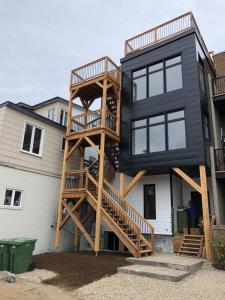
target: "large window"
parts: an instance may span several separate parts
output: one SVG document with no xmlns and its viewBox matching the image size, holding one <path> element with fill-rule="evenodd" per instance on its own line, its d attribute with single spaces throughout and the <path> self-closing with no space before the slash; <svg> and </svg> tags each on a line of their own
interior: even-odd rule
<svg viewBox="0 0 225 300">
<path fill-rule="evenodd" d="M 5 195 L 4 204 L 5 207 L 14 208 L 19 208 L 21 207 L 22 191 L 11 189 L 6 189 Z"/>
<path fill-rule="evenodd" d="M 43 135 L 43 129 L 28 123 L 26 123 L 25 126 L 24 134 L 23 138 L 22 151 L 32 154 L 40 156 L 42 153 Z"/>
<path fill-rule="evenodd" d="M 185 121 L 184 110 L 174 111 L 176 112 L 167 113 L 135 121 L 132 122 L 132 155 L 150 153 L 170 150 L 181 149 L 186 147 L 186 142 Z"/>
<path fill-rule="evenodd" d="M 200 57 L 199 58 L 199 62 L 198 66 L 199 72 L 199 77 L 200 87 L 202 92 L 205 93 L 205 86 L 204 71 L 204 66 L 202 61 Z"/>
<path fill-rule="evenodd" d="M 203 130 L 205 139 L 209 140 L 209 125 L 208 116 L 205 114 L 203 114 Z"/>
<path fill-rule="evenodd" d="M 147 152 L 147 120 L 145 119 L 141 120 L 140 120 L 132 122 L 132 154 L 134 155 L 139 154 L 143 154 Z"/>
<path fill-rule="evenodd" d="M 133 72 L 133 101 L 136 101 L 171 91 L 182 88 L 183 84 L 182 83 L 182 75 L 181 56 L 177 56 L 172 58 L 163 60 L 162 61 L 144 68 L 140 70 Z M 146 74 L 148 70 L 148 79 Z"/>
<path fill-rule="evenodd" d="M 54 122 L 55 118 L 55 108 L 52 108 L 48 110 L 48 116 L 47 114 L 48 119 L 53 120 Z"/>
<path fill-rule="evenodd" d="M 146 72 L 146 68 L 145 68 L 138 71 L 133 72 L 133 101 L 137 101 L 143 99 L 147 97 L 147 88 L 146 77 L 147 79 Z"/>
<path fill-rule="evenodd" d="M 144 218 L 147 219 L 156 219 L 156 200 L 155 185 L 153 184 L 147 184 L 149 185 L 144 185 Z"/>
</svg>

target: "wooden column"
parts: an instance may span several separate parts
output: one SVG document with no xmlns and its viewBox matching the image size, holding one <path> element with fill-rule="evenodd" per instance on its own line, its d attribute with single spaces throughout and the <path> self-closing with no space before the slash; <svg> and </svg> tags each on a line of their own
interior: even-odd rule
<svg viewBox="0 0 225 300">
<path fill-rule="evenodd" d="M 100 247 L 100 234 L 101 216 L 102 196 L 102 192 L 104 177 L 104 163 L 105 139 L 105 133 L 102 133 L 101 136 L 100 150 L 99 169 L 99 178 L 98 193 L 96 213 L 96 218 L 95 237 L 95 249 L 96 255 L 99 251 Z"/>
<path fill-rule="evenodd" d="M 123 198 L 124 195 L 125 185 L 125 174 L 126 173 L 122 172 L 120 174 L 120 194 Z"/>
<path fill-rule="evenodd" d="M 206 170 L 204 165 L 200 165 L 199 167 L 200 179 L 201 187 L 202 191 L 201 195 L 202 199 L 202 206 L 203 218 L 204 228 L 205 242 L 206 256 L 207 260 L 211 261 L 212 257 L 211 243 L 210 240 L 210 220 L 209 216 L 208 199 L 207 187 Z"/>
</svg>

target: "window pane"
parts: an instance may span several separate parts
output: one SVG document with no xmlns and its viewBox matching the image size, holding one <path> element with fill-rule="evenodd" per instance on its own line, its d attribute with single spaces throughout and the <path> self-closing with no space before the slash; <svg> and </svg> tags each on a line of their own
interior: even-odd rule
<svg viewBox="0 0 225 300">
<path fill-rule="evenodd" d="M 136 127 L 146 126 L 147 122 L 147 119 L 143 119 L 141 120 L 133 121 L 132 124 L 132 128 L 138 128 Z"/>
<path fill-rule="evenodd" d="M 153 65 L 149 67 L 149 72 L 155 71 L 163 68 L 163 63 L 161 62 L 162 63 L 158 63 Z"/>
<path fill-rule="evenodd" d="M 15 191 L 14 202 L 13 201 L 13 206 L 20 206 L 21 204 L 21 192 L 19 191 Z"/>
<path fill-rule="evenodd" d="M 167 92 L 170 91 L 175 90 L 181 88 L 182 88 L 182 72 L 181 65 L 177 65 L 173 67 L 171 67 L 166 69 L 166 82 Z"/>
<path fill-rule="evenodd" d="M 65 110 L 61 110 L 60 117 L 60 124 L 63 125 L 64 111 Z"/>
<path fill-rule="evenodd" d="M 133 80 L 133 101 L 137 101 L 143 99 L 147 98 L 146 97 L 146 76 Z"/>
<path fill-rule="evenodd" d="M 162 122 L 164 122 L 165 118 L 165 116 L 163 115 L 158 115 L 160 116 L 152 117 L 149 119 L 149 124 L 154 124 Z"/>
<path fill-rule="evenodd" d="M 154 184 L 150 184 L 148 185 L 144 185 L 144 215 L 145 219 L 156 219 L 156 201 L 155 186 Z"/>
<path fill-rule="evenodd" d="M 166 67 L 177 63 L 181 62 L 181 58 L 182 57 L 178 56 L 173 58 L 172 59 L 166 60 Z"/>
<path fill-rule="evenodd" d="M 54 117 L 55 109 L 49 109 L 48 112 L 48 119 L 53 120 L 54 120 Z"/>
<path fill-rule="evenodd" d="M 28 151 L 30 151 L 30 146 L 31 142 L 32 132 L 33 126 L 28 124 L 26 124 L 25 132 L 24 135 L 23 146 L 23 150 Z"/>
<path fill-rule="evenodd" d="M 149 140 L 150 146 L 149 144 L 150 149 L 150 153 L 161 151 L 165 151 L 165 126 L 163 123 L 162 125 L 158 125 L 149 127 Z"/>
<path fill-rule="evenodd" d="M 158 71 L 160 72 L 154 72 L 156 73 L 149 74 L 149 96 L 154 96 L 160 94 L 164 92 L 164 86 L 163 75 L 163 71 Z"/>
<path fill-rule="evenodd" d="M 64 151 L 65 149 L 65 144 L 66 138 L 64 137 L 63 136 L 62 141 L 61 150 Z"/>
<path fill-rule="evenodd" d="M 147 152 L 147 143 L 146 132 L 146 128 L 142 128 L 142 129 L 133 130 L 132 133 L 132 154 L 142 154 Z"/>
<path fill-rule="evenodd" d="M 10 206 L 11 205 L 12 195 L 13 191 L 11 190 L 6 190 L 5 195 L 4 205 L 9 205 Z"/>
<path fill-rule="evenodd" d="M 66 126 L 67 124 L 68 112 L 65 111 L 64 120 L 64 124 L 62 125 Z"/>
<path fill-rule="evenodd" d="M 186 147 L 186 137 L 185 128 L 185 124 L 184 120 L 180 120 L 182 121 L 179 121 L 168 123 L 168 142 L 169 150 L 184 148 Z"/>
<path fill-rule="evenodd" d="M 133 72 L 133 78 L 139 77 L 139 76 L 147 74 L 146 73 L 146 68 L 143 68 L 143 69 Z"/>
<path fill-rule="evenodd" d="M 32 152 L 36 154 L 39 154 L 40 150 L 40 146 L 41 138 L 42 130 L 38 128 L 35 128 L 35 133 L 34 137 L 33 148 Z"/>
<path fill-rule="evenodd" d="M 177 119 L 182 118 L 184 118 L 184 110 L 179 110 L 181 111 L 171 112 L 173 113 L 168 113 L 167 117 L 168 119 L 168 121 Z"/>
</svg>

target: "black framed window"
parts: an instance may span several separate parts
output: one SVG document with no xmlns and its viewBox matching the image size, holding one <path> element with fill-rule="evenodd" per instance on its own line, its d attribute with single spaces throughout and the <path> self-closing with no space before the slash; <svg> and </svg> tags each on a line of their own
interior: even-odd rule
<svg viewBox="0 0 225 300">
<path fill-rule="evenodd" d="M 186 138 L 185 119 L 184 110 L 181 110 L 150 117 L 132 122 L 132 155 L 143 154 L 151 154 L 155 152 L 158 152 L 186 148 Z"/>
<path fill-rule="evenodd" d="M 146 98 L 147 96 L 147 83 L 146 68 L 143 68 L 143 69 L 133 72 L 133 101 L 138 101 Z"/>
<path fill-rule="evenodd" d="M 209 140 L 209 127 L 208 116 L 205 114 L 203 114 L 203 130 L 205 139 Z"/>
<path fill-rule="evenodd" d="M 200 88 L 203 93 L 205 93 L 205 86 L 204 71 L 204 66 L 202 61 L 199 55 L 198 71 L 199 69 L 199 78 Z"/>
<path fill-rule="evenodd" d="M 174 112 L 170 113 L 167 114 L 167 126 L 168 146 L 168 150 L 172 150 L 185 148 L 186 146 L 186 134 L 185 127 L 184 110 Z"/>
<path fill-rule="evenodd" d="M 165 115 L 160 115 L 158 116 L 149 118 L 149 152 L 151 153 L 155 152 L 164 151 L 166 150 L 166 146 L 165 129 Z"/>
<path fill-rule="evenodd" d="M 166 59 L 149 66 L 133 72 L 132 78 L 133 80 L 132 85 L 133 101 L 137 101 L 151 97 L 168 92 L 178 89 L 182 88 L 183 84 L 182 79 L 182 69 L 181 56 L 179 55 L 172 58 Z M 147 69 L 148 71 L 148 78 L 147 75 Z"/>
<path fill-rule="evenodd" d="M 147 119 L 141 119 L 143 120 L 139 120 L 132 122 L 132 155 L 141 154 L 147 153 Z"/>
<path fill-rule="evenodd" d="M 165 65 L 166 75 L 165 74 L 166 80 L 166 90 L 167 92 L 178 89 L 182 88 L 182 73 L 181 60 L 181 56 L 178 56 L 171 59 L 169 59 L 165 61 Z"/>
<path fill-rule="evenodd" d="M 154 95 L 162 94 L 164 91 L 164 75 L 163 66 L 163 62 L 160 62 L 149 67 L 149 82 L 148 91 L 149 97 L 156 96 Z"/>
<path fill-rule="evenodd" d="M 146 184 L 148 185 L 144 185 L 144 218 L 147 219 L 156 219 L 156 199 L 155 184 Z"/>
</svg>

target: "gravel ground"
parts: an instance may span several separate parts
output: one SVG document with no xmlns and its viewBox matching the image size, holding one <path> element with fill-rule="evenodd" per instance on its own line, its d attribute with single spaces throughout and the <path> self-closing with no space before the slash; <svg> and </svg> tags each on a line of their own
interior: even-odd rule
<svg viewBox="0 0 225 300">
<path fill-rule="evenodd" d="M 225 272 L 217 270 L 205 263 L 201 270 L 180 282 L 176 283 L 132 275 L 118 274 L 100 280 L 80 288 L 73 293 L 74 299 L 87 300 L 112 300 L 118 299 L 121 300 L 175 300 L 200 300 L 204 299 L 211 300 L 225 300 Z"/>
</svg>

